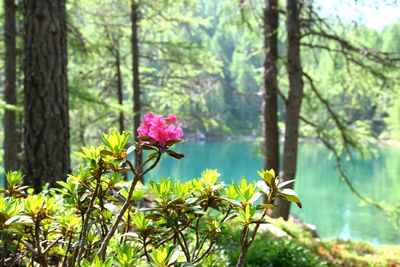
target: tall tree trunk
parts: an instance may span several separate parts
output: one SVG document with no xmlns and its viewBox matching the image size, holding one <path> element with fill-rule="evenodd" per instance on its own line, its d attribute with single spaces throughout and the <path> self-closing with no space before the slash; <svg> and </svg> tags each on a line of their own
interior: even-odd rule
<svg viewBox="0 0 400 267">
<path fill-rule="evenodd" d="M 115 53 L 116 74 L 117 84 L 117 89 L 118 101 L 119 105 L 123 106 L 123 86 L 121 70 L 120 54 L 119 45 L 117 45 Z M 119 114 L 119 129 L 121 132 L 124 131 L 124 115 L 123 111 L 120 111 Z"/>
<path fill-rule="evenodd" d="M 24 66 L 24 110 L 25 114 L 24 127 L 24 142 L 25 158 L 24 162 L 25 184 L 32 185 L 36 192 L 40 191 L 43 184 L 49 182 L 51 186 L 56 186 L 55 179 L 65 179 L 70 169 L 69 126 L 68 101 L 67 74 L 66 20 L 65 0 L 24 0 L 24 25 L 25 29 L 24 46 L 25 57 Z"/>
<path fill-rule="evenodd" d="M 4 5 L 4 12 L 5 20 L 4 24 L 5 50 L 5 81 L 4 100 L 7 105 L 16 105 L 16 8 L 14 0 L 5 0 Z M 17 118 L 15 110 L 7 108 L 6 107 L 4 117 L 4 167 L 5 171 L 16 170 L 19 168 L 18 154 L 19 150 L 19 143 L 17 129 Z"/>
<path fill-rule="evenodd" d="M 139 63 L 138 30 L 138 22 L 139 18 L 138 17 L 139 13 L 138 8 L 138 4 L 133 0 L 131 7 L 131 17 L 132 33 L 131 37 L 132 51 L 132 58 L 133 80 L 133 102 L 134 108 L 133 106 L 134 118 L 134 132 L 135 140 L 137 137 L 137 129 L 140 125 L 141 117 L 141 103 L 140 98 L 141 92 L 140 88 L 139 67 Z"/>
<path fill-rule="evenodd" d="M 278 0 L 265 0 L 264 19 L 264 48 L 265 52 L 264 69 L 264 87 L 265 91 L 264 108 L 264 135 L 265 141 L 264 145 L 265 157 L 265 167 L 267 170 L 272 169 L 277 173 L 279 173 L 279 134 L 277 114 L 278 113 L 277 100 L 278 85 L 277 80 L 278 39 L 279 16 L 278 7 Z"/>
<path fill-rule="evenodd" d="M 286 3 L 287 7 L 286 8 L 287 19 L 286 23 L 287 33 L 287 68 L 289 80 L 289 90 L 288 101 L 286 109 L 286 123 L 282 170 L 281 175 L 281 180 L 286 181 L 295 178 L 296 173 L 299 130 L 299 117 L 301 108 L 301 104 L 303 96 L 303 88 L 302 71 L 300 55 L 300 28 L 299 15 L 301 7 L 300 2 L 302 1 L 294 0 L 287 0 Z M 289 218 L 290 203 L 283 201 L 279 201 L 278 206 L 275 210 L 274 215 L 282 216 L 285 220 Z M 293 188 L 295 183 L 292 183 L 289 187 Z"/>
<path fill-rule="evenodd" d="M 138 44 L 139 44 L 138 36 L 139 8 L 138 3 L 134 0 L 133 0 L 131 6 L 131 23 L 132 31 L 131 35 L 132 55 L 133 82 L 133 101 L 134 123 L 134 137 L 136 141 L 138 136 L 137 131 L 139 127 L 141 122 L 141 102 L 140 98 L 141 94 L 140 82 L 139 71 L 139 48 Z M 138 160 L 139 161 L 143 160 L 140 157 Z"/>
</svg>

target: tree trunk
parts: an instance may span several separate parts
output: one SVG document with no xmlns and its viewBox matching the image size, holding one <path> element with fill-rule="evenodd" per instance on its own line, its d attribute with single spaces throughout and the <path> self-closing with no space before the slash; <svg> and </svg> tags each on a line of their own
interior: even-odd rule
<svg viewBox="0 0 400 267">
<path fill-rule="evenodd" d="M 141 121 L 141 102 L 140 98 L 141 94 L 139 72 L 139 62 L 138 29 L 139 15 L 138 6 L 137 2 L 133 0 L 131 6 L 131 23 L 132 31 L 131 35 L 132 55 L 133 82 L 133 101 L 134 123 L 133 127 L 134 134 L 134 138 L 136 141 L 138 136 L 137 129 L 139 128 Z M 141 158 L 136 159 L 141 163 Z"/>
<path fill-rule="evenodd" d="M 24 161 L 25 183 L 33 187 L 36 192 L 40 191 L 43 184 L 49 182 L 51 186 L 55 186 L 58 179 L 65 179 L 70 169 L 69 126 L 68 101 L 67 74 L 66 20 L 65 0 L 24 0 L 24 25 L 25 29 L 24 44 L 25 59 L 24 64 L 24 110 L 25 114 L 24 127 L 24 143 L 25 157 Z"/>
<path fill-rule="evenodd" d="M 296 172 L 299 129 L 299 117 L 301 108 L 301 104 L 303 96 L 303 89 L 302 70 L 300 56 L 300 28 L 299 15 L 301 7 L 299 0 L 287 0 L 287 19 L 286 23 L 287 33 L 287 68 L 289 80 L 289 88 L 288 103 L 286 109 L 286 122 L 285 137 L 281 178 L 282 181 L 286 181 L 295 178 Z M 274 211 L 274 216 L 282 216 L 285 220 L 289 219 L 290 203 L 283 201 L 278 201 L 278 206 Z M 293 182 L 288 188 L 294 188 L 294 183 Z"/>
<path fill-rule="evenodd" d="M 265 0 L 264 19 L 264 48 L 265 52 L 264 69 L 264 87 L 265 91 L 264 108 L 264 135 L 265 141 L 264 145 L 265 157 L 265 167 L 267 170 L 272 169 L 277 173 L 279 173 L 279 134 L 277 114 L 278 113 L 277 102 L 277 94 L 278 90 L 277 75 L 278 43 L 278 29 L 279 23 L 278 0 Z"/>
<path fill-rule="evenodd" d="M 115 53 L 115 59 L 116 69 L 117 89 L 118 101 L 119 105 L 123 106 L 123 86 L 121 70 L 120 56 L 119 45 L 117 45 Z M 124 115 L 123 111 L 120 111 L 119 114 L 119 129 L 121 132 L 124 131 Z"/>
<path fill-rule="evenodd" d="M 16 105 L 16 8 L 14 0 L 5 0 L 4 5 L 4 14 L 5 20 L 4 24 L 5 50 L 5 79 L 4 100 L 7 105 Z M 17 118 L 15 110 L 7 108 L 6 107 L 4 115 L 4 171 L 16 171 L 19 167 L 18 155 L 19 149 L 19 143 L 17 129 Z"/>
</svg>

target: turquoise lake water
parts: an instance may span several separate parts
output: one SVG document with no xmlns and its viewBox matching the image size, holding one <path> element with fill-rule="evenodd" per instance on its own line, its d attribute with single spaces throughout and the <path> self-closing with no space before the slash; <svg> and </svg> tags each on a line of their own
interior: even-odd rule
<svg viewBox="0 0 400 267">
<path fill-rule="evenodd" d="M 396 230 L 392 224 L 374 207 L 362 205 L 355 195 L 351 193 L 345 184 L 340 180 L 332 158 L 320 143 L 300 143 L 298 166 L 298 170 L 295 187 L 302 201 L 303 210 L 292 204 L 291 211 L 307 222 L 316 225 L 318 234 L 322 237 L 329 238 L 337 238 L 369 241 L 376 245 L 381 244 L 400 244 L 400 230 Z M 159 180 L 161 175 L 185 181 L 199 177 L 201 172 L 207 168 L 217 169 L 221 174 L 220 179 L 229 184 L 232 180 L 239 181 L 244 175 L 250 182 L 258 178 L 257 171 L 263 167 L 262 158 L 255 156 L 257 144 L 253 142 L 235 141 L 225 141 L 221 142 L 189 142 L 175 146 L 177 151 L 185 154 L 185 158 L 178 160 L 165 156 L 161 161 L 158 167 L 145 178 Z M 353 183 L 360 191 L 376 200 L 397 204 L 400 200 L 400 148 L 382 146 L 377 149 L 377 156 L 372 159 L 355 159 L 350 163 L 345 164 Z"/>
<path fill-rule="evenodd" d="M 303 203 L 303 209 L 299 209 L 296 205 L 292 205 L 292 212 L 307 222 L 316 225 L 318 234 L 323 237 L 362 240 L 368 241 L 374 244 L 400 244 L 400 232 L 374 207 L 362 205 L 359 200 L 340 179 L 334 165 L 334 161 L 322 145 L 317 143 L 301 143 L 299 151 L 298 172 L 295 187 Z M 253 142 L 231 141 L 224 142 L 186 143 L 177 146 L 176 150 L 185 154 L 185 158 L 178 160 L 167 157 L 163 158 L 157 168 L 148 178 L 159 179 L 161 175 L 184 181 L 198 177 L 205 168 L 217 169 L 221 174 L 221 179 L 228 183 L 233 180 L 238 181 L 244 176 L 251 181 L 258 178 L 256 170 L 260 170 L 263 166 L 261 157 L 254 156 L 258 146 Z M 376 200 L 397 204 L 400 199 L 400 148 L 385 147 L 379 147 L 377 156 L 373 159 L 356 159 L 345 165 L 353 183 L 360 191 Z"/>
</svg>

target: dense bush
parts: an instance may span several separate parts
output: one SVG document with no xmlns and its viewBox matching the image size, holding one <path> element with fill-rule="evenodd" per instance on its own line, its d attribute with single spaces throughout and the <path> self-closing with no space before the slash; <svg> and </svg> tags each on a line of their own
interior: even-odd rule
<svg viewBox="0 0 400 267">
<path fill-rule="evenodd" d="M 294 240 L 282 239 L 278 239 L 272 236 L 268 233 L 260 233 L 255 239 L 246 256 L 245 264 L 244 265 L 248 267 L 279 267 L 283 266 L 298 267 L 311 267 L 328 266 L 326 262 L 319 256 L 308 249 L 308 248 Z M 240 245 L 238 242 L 238 232 L 233 228 L 228 228 L 224 234 L 232 237 L 233 238 L 222 247 L 227 254 L 228 260 L 231 264 L 235 263 L 240 252 Z"/>
<path fill-rule="evenodd" d="M 300 204 L 295 192 L 283 187 L 289 183 L 278 184 L 273 170 L 258 172 L 262 179 L 257 183 L 249 183 L 244 179 L 238 184 L 227 185 L 218 182 L 218 172 L 214 170 L 207 170 L 202 173 L 200 178 L 184 183 L 163 178 L 159 181 L 150 181 L 145 187 L 139 183 L 144 176 L 155 167 L 164 155 L 180 159 L 184 156 L 170 149 L 180 142 L 179 138 L 183 135 L 182 129 L 172 124 L 176 121 L 174 116 L 164 118 L 158 115 L 146 114 L 143 125 L 138 130 L 140 140 L 127 147 L 131 134 L 114 130 L 102 135 L 102 144 L 97 147 L 83 148 L 79 155 L 86 162 L 64 181 L 59 181 L 60 188 L 47 189 L 36 195 L 30 190 L 20 184 L 22 177 L 20 172 L 10 172 L 6 176 L 8 186 L 2 193 L 0 200 L 0 266 L 11 266 L 15 264 L 42 266 L 152 266 L 190 265 L 213 266 L 218 265 L 216 254 L 228 237 L 221 237 L 221 228 L 228 224 L 236 225 L 240 231 L 238 258 L 238 265 L 241 265 L 261 223 L 265 223 L 267 209 L 272 208 L 274 199 L 278 197 Z M 145 198 L 149 193 L 154 200 L 148 205 L 143 205 Z M 137 159 L 145 156 L 142 163 L 139 159 L 132 163 L 129 155 L 135 153 Z M 124 180 L 124 173 L 131 173 L 133 177 L 130 182 Z M 265 204 L 260 204 L 259 199 L 264 193 L 267 200 Z"/>
<path fill-rule="evenodd" d="M 287 239 L 269 240 L 264 236 L 259 236 L 250 248 L 246 258 L 246 266 L 256 266 L 271 267 L 286 266 L 297 267 L 326 266 L 327 264 L 319 257 L 303 246 Z"/>
</svg>

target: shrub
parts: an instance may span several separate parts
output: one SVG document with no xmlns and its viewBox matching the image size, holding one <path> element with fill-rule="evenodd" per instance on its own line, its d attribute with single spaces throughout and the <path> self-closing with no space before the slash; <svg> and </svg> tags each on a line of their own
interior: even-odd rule
<svg viewBox="0 0 400 267">
<path fill-rule="evenodd" d="M 184 156 L 172 150 L 173 146 L 181 142 L 179 138 L 184 134 L 179 126 L 174 126 L 175 116 L 164 118 L 159 115 L 155 116 L 149 113 L 145 117 L 144 122 L 139 131 L 139 139 L 127 148 L 131 134 L 114 130 L 102 135 L 102 145 L 95 147 L 83 148 L 78 154 L 86 162 L 64 181 L 59 181 L 60 188 L 53 188 L 36 195 L 19 184 L 22 178 L 21 174 L 17 172 L 6 173 L 7 189 L 3 190 L 0 203 L 1 266 L 15 264 L 49 266 L 155 266 L 188 265 L 215 266 L 215 255 L 224 240 L 220 238 L 222 227 L 228 223 L 240 226 L 241 234 L 239 243 L 241 248 L 238 265 L 241 265 L 261 223 L 265 223 L 265 219 L 268 209 L 273 207 L 272 202 L 278 197 L 301 204 L 294 191 L 282 188 L 288 183 L 278 184 L 273 170 L 258 172 L 262 179 L 257 183 L 249 183 L 244 179 L 238 184 L 227 185 L 218 182 L 218 171 L 205 169 L 200 178 L 184 183 L 163 178 L 159 181 L 150 181 L 146 186 L 155 200 L 147 207 L 141 207 L 137 204 L 146 197 L 146 189 L 140 183 L 143 177 L 156 166 L 164 154 L 181 160 Z M 129 155 L 134 153 L 137 158 L 146 157 L 143 161 L 130 162 Z M 264 192 L 268 201 L 264 205 L 257 202 Z M 131 181 L 124 181 L 123 173 L 130 173 L 134 176 Z"/>
<path fill-rule="evenodd" d="M 295 266 L 304 267 L 328 266 L 326 262 L 303 245 L 294 240 L 282 239 L 277 239 L 268 233 L 260 233 L 255 239 L 246 256 L 245 266 L 252 267 L 260 266 L 265 267 L 275 267 L 286 266 L 297 267 Z M 223 249 L 227 252 L 227 256 L 231 265 L 236 262 L 238 255 L 240 252 L 240 245 L 238 242 L 238 231 L 234 228 L 228 228 L 224 234 L 233 236 L 231 240 L 224 245 Z"/>
</svg>

